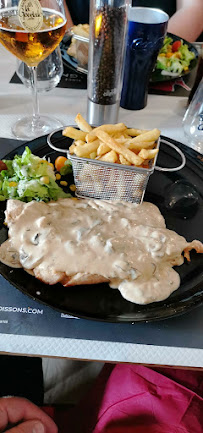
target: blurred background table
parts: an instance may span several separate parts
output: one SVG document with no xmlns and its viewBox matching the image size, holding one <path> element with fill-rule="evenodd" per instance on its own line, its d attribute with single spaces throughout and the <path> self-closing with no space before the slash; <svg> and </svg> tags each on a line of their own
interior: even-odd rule
<svg viewBox="0 0 203 433">
<path fill-rule="evenodd" d="M 184 367 L 203 367 L 203 341 L 202 337 L 203 321 L 203 305 L 180 317 L 152 323 L 105 323 L 73 318 L 32 300 L 20 292 L 0 276 L 0 353 L 8 353 L 94 360 L 114 362 L 127 362 L 166 365 L 174 365 Z M 0 158 L 20 144 L 11 134 L 11 125 L 22 115 L 31 111 L 32 107 L 30 93 L 23 85 L 10 83 L 15 71 L 16 60 L 0 45 L 0 56 L 1 60 L 0 79 Z M 182 120 L 186 107 L 189 90 L 185 96 L 150 94 L 147 107 L 140 111 L 129 111 L 120 109 L 119 120 L 132 127 L 145 128 L 151 128 L 158 127 L 164 135 L 187 144 L 182 129 Z M 40 96 L 40 111 L 59 118 L 64 125 L 74 124 L 75 115 L 79 112 L 85 117 L 86 111 L 86 89 L 63 88 L 59 87 L 49 92 Z M 72 73 L 65 71 L 64 80 Z"/>
<path fill-rule="evenodd" d="M 167 96 L 154 94 L 149 94 L 147 107 L 143 110 L 137 111 L 131 111 L 120 108 L 119 115 L 119 121 L 121 120 L 130 126 L 136 126 L 140 128 L 152 128 L 156 127 L 161 129 L 162 134 L 187 144 L 182 128 L 182 119 L 186 109 L 189 91 L 176 86 L 174 92 L 167 93 Z M 1 67 L 0 72 L 0 137 L 13 138 L 11 131 L 11 127 L 19 117 L 32 112 L 32 108 L 30 91 L 21 84 L 10 83 L 15 71 L 16 63 L 15 57 L 5 50 L 3 46 L 0 46 Z M 87 94 L 85 89 L 57 87 L 50 92 L 40 94 L 40 113 L 47 114 L 58 118 L 65 125 L 74 124 L 74 118 L 79 111 L 86 118 L 86 96 Z M 65 70 L 65 75 L 69 75 L 68 79 L 70 80 L 70 75 L 75 76 L 74 71 L 67 73 Z M 62 81 L 65 83 L 65 76 Z M 180 96 L 175 96 L 177 92 Z"/>
</svg>

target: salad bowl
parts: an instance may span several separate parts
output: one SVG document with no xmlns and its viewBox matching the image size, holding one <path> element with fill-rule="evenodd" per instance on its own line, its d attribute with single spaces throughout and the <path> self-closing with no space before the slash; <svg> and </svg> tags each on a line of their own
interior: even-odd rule
<svg viewBox="0 0 203 433">
<path fill-rule="evenodd" d="M 197 50 L 194 45 L 187 41 L 171 33 L 167 33 L 163 46 L 158 56 L 154 71 L 152 73 L 150 81 L 155 82 L 168 81 L 186 76 L 196 67 L 198 60 L 199 55 Z M 184 60 L 181 60 L 178 56 L 179 52 L 182 55 Z"/>
</svg>

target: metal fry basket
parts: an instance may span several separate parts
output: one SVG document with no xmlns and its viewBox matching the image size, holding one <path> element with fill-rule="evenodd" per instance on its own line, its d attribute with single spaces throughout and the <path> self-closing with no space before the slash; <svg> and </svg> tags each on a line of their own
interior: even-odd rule
<svg viewBox="0 0 203 433">
<path fill-rule="evenodd" d="M 52 149 L 65 153 L 72 164 L 74 179 L 76 187 L 76 196 L 82 198 L 90 198 L 106 200 L 114 200 L 134 202 L 138 204 L 142 203 L 149 177 L 154 171 L 154 169 L 161 171 L 177 171 L 184 167 L 186 161 L 184 155 L 180 149 L 166 140 L 161 140 L 164 143 L 174 148 L 181 155 L 182 163 L 178 167 L 172 168 L 164 168 L 156 166 L 157 154 L 153 161 L 149 162 L 149 168 L 138 167 L 106 162 L 77 156 L 70 154 L 68 150 L 60 149 L 52 144 L 51 139 L 52 135 L 57 131 L 55 131 L 48 136 L 47 142 Z M 160 145 L 160 140 L 157 140 L 157 149 Z"/>
<path fill-rule="evenodd" d="M 71 160 L 76 188 L 76 195 L 79 197 L 87 197 L 106 200 L 114 200 L 127 201 L 141 203 L 143 198 L 149 177 L 154 171 L 154 165 L 149 169 L 140 168 L 132 166 L 127 166 L 119 164 L 104 162 L 96 160 L 92 160 L 85 158 L 80 158 L 74 155 L 68 154 L 68 158 Z"/>
</svg>

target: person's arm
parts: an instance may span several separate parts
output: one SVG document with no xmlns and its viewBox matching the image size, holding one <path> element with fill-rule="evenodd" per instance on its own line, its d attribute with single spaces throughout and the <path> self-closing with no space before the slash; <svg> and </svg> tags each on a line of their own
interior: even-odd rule
<svg viewBox="0 0 203 433">
<path fill-rule="evenodd" d="M 178 10 L 170 19 L 168 25 L 168 31 L 176 35 L 185 39 L 190 42 L 192 42 L 196 40 L 203 30 L 203 0 L 177 0 L 177 6 Z"/>
<path fill-rule="evenodd" d="M 47 415 L 40 409 L 28 400 L 23 398 L 15 397 L 10 397 L 6 398 L 0 398 L 0 433 L 5 431 L 15 433 L 57 433 L 58 429 L 56 425 L 48 415 Z"/>
<path fill-rule="evenodd" d="M 66 28 L 68 29 L 73 26 L 73 22 L 68 8 L 65 0 L 64 1 L 64 5 L 65 13 L 67 21 Z"/>
</svg>

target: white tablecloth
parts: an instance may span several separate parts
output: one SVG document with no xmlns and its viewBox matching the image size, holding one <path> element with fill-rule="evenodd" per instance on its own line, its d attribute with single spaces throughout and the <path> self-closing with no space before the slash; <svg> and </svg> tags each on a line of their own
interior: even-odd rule
<svg viewBox="0 0 203 433">
<path fill-rule="evenodd" d="M 187 98 L 182 97 L 149 95 L 147 107 L 145 109 L 137 111 L 131 111 L 120 108 L 119 113 L 119 121 L 124 121 L 128 126 L 146 129 L 159 128 L 162 134 L 187 144 L 182 127 L 182 120 L 186 107 Z M 32 113 L 32 103 L 30 91 L 25 86 L 18 84 L 8 84 L 15 71 L 16 59 L 0 45 L 0 57 L 1 61 L 0 76 L 0 137 L 13 138 L 11 130 L 11 127 L 19 117 Z M 57 88 L 49 92 L 40 94 L 40 112 L 60 119 L 63 125 L 67 125 L 74 124 L 74 118 L 79 111 L 86 118 L 87 90 Z"/>
<path fill-rule="evenodd" d="M 46 356 L 53 356 L 86 359 L 97 359 L 106 361 L 148 363 L 202 367 L 202 350 L 183 347 L 172 347 L 152 345 L 83 340 L 68 338 L 33 337 L 22 335 L 11 335 L 0 333 L 0 352 L 6 352 Z M 179 141 L 187 145 L 182 128 L 182 120 L 186 106 L 186 98 L 181 97 L 149 95 L 147 107 L 139 111 L 131 111 L 120 109 L 119 114 L 119 121 L 123 121 L 127 126 L 148 129 L 158 127 L 162 134 Z M 8 84 L 15 71 L 16 59 L 0 45 L 0 137 L 12 138 L 11 127 L 18 118 L 32 112 L 32 105 L 30 92 L 21 84 Z M 50 92 L 40 95 L 40 112 L 59 118 L 64 125 L 74 124 L 74 118 L 79 111 L 86 118 L 86 106 L 87 94 L 86 90 L 56 88 Z"/>
</svg>

